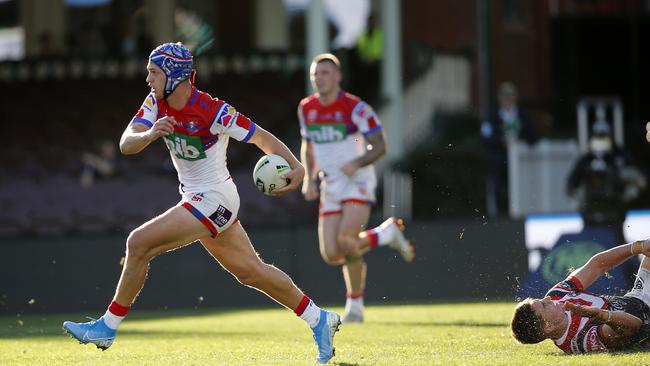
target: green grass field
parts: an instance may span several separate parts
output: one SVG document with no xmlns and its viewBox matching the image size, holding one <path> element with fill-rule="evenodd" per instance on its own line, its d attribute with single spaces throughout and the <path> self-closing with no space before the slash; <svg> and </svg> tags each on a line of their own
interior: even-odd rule
<svg viewBox="0 0 650 366">
<path fill-rule="evenodd" d="M 81 345 L 63 333 L 60 326 L 63 320 L 84 320 L 83 314 L 0 317 L 0 365 L 209 365 L 313 365 L 316 349 L 307 326 L 289 311 L 280 309 L 224 310 L 199 310 L 154 312 L 134 311 L 121 327 L 116 341 L 109 350 L 102 352 L 93 345 Z M 449 304 L 387 306 L 369 306 L 366 311 L 366 322 L 362 324 L 342 325 L 335 339 L 336 355 L 329 364 L 338 365 L 606 365 L 650 365 L 650 352 L 638 352 L 592 355 L 565 356 L 548 340 L 539 345 L 527 346 L 518 345 L 509 335 L 508 323 L 513 303 L 455 303 Z"/>
</svg>

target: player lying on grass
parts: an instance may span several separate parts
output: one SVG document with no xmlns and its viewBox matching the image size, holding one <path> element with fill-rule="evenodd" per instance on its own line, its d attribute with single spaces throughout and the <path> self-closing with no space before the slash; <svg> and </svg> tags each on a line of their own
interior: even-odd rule
<svg viewBox="0 0 650 366">
<path fill-rule="evenodd" d="M 552 287 L 543 299 L 526 298 L 516 306 L 511 323 L 512 334 L 520 343 L 531 344 L 550 339 L 566 353 L 604 352 L 632 348 L 646 342 L 650 335 L 650 258 L 650 239 L 618 246 L 596 254 L 582 267 L 574 271 L 563 281 Z M 644 254 L 633 288 L 624 296 L 598 295 L 584 292 L 590 285 L 609 270 L 637 254 Z"/>
<path fill-rule="evenodd" d="M 261 261 L 237 217 L 240 201 L 236 186 L 226 167 L 226 151 L 229 138 L 254 144 L 266 154 L 278 154 L 288 161 L 292 170 L 284 175 L 290 180 L 289 186 L 274 190 L 275 195 L 283 195 L 296 189 L 303 179 L 305 168 L 282 142 L 227 103 L 197 89 L 193 82 L 193 64 L 191 52 L 182 43 L 166 43 L 153 50 L 149 58 L 146 81 L 151 90 L 137 113 L 126 128 L 120 142 L 120 151 L 126 155 L 139 153 L 156 140 L 164 140 L 170 152 L 180 183 L 181 201 L 169 210 L 145 223 L 130 233 L 126 243 L 126 258 L 113 300 L 102 317 L 91 322 L 81 323 L 66 321 L 62 326 L 67 332 L 82 343 L 92 343 L 105 350 L 113 343 L 119 326 L 144 285 L 151 260 L 158 255 L 184 246 L 198 240 L 210 255 L 242 284 L 256 289 L 297 314 L 310 326 L 318 348 L 317 362 L 326 363 L 334 354 L 333 337 L 340 323 L 339 316 L 335 313 L 321 309 L 301 291 L 285 273 L 273 266 Z"/>
</svg>

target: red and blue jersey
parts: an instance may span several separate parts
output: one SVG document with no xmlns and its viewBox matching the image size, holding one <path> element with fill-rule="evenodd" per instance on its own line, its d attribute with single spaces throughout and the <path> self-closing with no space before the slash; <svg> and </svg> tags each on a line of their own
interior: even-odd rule
<svg viewBox="0 0 650 366">
<path fill-rule="evenodd" d="M 569 311 L 566 311 L 566 315 L 569 321 L 569 324 L 563 336 L 553 342 L 566 353 L 571 354 L 597 352 L 604 352 L 608 350 L 605 344 L 602 332 L 603 323 L 593 319 L 576 315 Z M 602 296 L 584 292 L 584 288 L 578 278 L 571 276 L 550 289 L 546 295 L 550 297 L 553 302 L 560 303 L 567 302 L 592 307 L 604 309 L 609 309 L 609 304 L 608 299 Z"/>
<path fill-rule="evenodd" d="M 354 95 L 341 91 L 334 102 L 328 105 L 322 105 L 318 98 L 318 94 L 314 94 L 303 99 L 298 106 L 298 116 L 301 134 L 304 140 L 311 141 L 319 168 L 325 173 L 326 181 L 340 177 L 344 174 L 340 169 L 344 164 L 364 154 L 366 150 L 364 137 L 376 133 L 381 133 L 381 123 L 373 109 L 366 103 Z M 359 169 L 357 174 L 361 176 L 375 173 L 371 165 Z"/>
<path fill-rule="evenodd" d="M 156 99 L 152 92 L 146 97 L 141 107 L 130 123 L 141 123 L 151 128 L 155 121 L 166 116 L 172 116 L 175 120 L 173 133 L 163 138 L 169 150 L 180 181 L 186 189 L 199 191 L 208 189 L 211 185 L 220 183 L 228 179 L 230 175 L 226 164 L 226 153 L 229 137 L 233 137 L 237 140 L 247 142 L 255 132 L 256 126 L 254 122 L 239 112 L 231 105 L 193 87 L 190 98 L 185 106 L 181 110 L 176 110 L 170 107 L 165 99 Z"/>
</svg>

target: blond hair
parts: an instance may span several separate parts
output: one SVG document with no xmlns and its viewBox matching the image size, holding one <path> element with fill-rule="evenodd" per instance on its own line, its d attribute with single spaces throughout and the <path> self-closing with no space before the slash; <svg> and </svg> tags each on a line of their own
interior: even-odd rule
<svg viewBox="0 0 650 366">
<path fill-rule="evenodd" d="M 319 63 L 328 61 L 332 63 L 338 68 L 340 68 L 340 62 L 339 60 L 334 54 L 330 53 L 321 53 L 323 54 L 316 55 L 313 59 L 311 64 L 314 65 L 319 64 Z"/>
<path fill-rule="evenodd" d="M 310 73 L 312 76 L 315 72 L 315 70 L 317 65 L 323 62 L 328 62 L 332 64 L 339 70 L 340 70 L 340 62 L 339 60 L 334 54 L 330 53 L 322 53 L 317 55 L 313 58 L 313 59 L 310 66 Z"/>
</svg>

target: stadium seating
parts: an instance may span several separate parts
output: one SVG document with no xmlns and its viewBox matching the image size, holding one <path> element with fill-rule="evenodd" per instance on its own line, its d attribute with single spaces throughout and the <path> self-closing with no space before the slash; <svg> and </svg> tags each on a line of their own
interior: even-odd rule
<svg viewBox="0 0 650 366">
<path fill-rule="evenodd" d="M 129 230 L 176 203 L 179 199 L 176 174 L 163 164 L 168 158 L 168 152 L 162 143 L 155 144 L 140 154 L 133 156 L 118 156 L 118 172 L 115 177 L 99 179 L 86 190 L 78 184 L 81 167 L 80 156 L 85 151 L 96 151 L 100 142 L 106 140 L 117 142 L 124 128 L 148 92 L 143 75 L 139 74 L 132 78 L 69 78 L 61 80 L 12 80 L 4 85 L 12 90 L 3 101 L 9 108 L 3 108 L 6 122 L 3 149 L 3 161 L 0 170 L 0 235 L 48 235 Z M 298 152 L 299 138 L 295 109 L 304 91 L 302 73 L 286 74 L 263 71 L 244 75 L 230 74 L 212 75 L 206 82 L 198 81 L 198 87 L 229 102 L 262 126 L 287 141 L 294 152 Z M 242 201 L 240 218 L 247 224 L 293 223 L 297 220 L 316 220 L 316 206 L 304 203 L 298 192 L 280 200 L 262 196 L 255 188 L 250 176 L 253 163 L 262 154 L 256 148 L 232 141 L 229 148 L 229 168 L 238 185 Z"/>
</svg>

